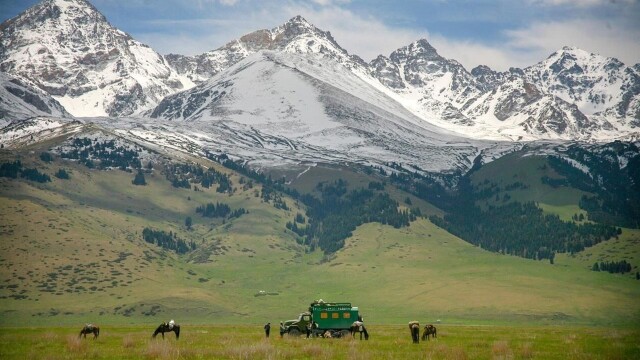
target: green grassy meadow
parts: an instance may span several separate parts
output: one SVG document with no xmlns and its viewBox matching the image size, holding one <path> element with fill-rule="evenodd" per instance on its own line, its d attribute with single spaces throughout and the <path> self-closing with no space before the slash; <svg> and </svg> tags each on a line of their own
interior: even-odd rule
<svg viewBox="0 0 640 360">
<path fill-rule="evenodd" d="M 369 325 L 370 341 L 349 338 L 332 339 L 279 336 L 276 330 L 267 340 L 260 326 L 203 326 L 182 324 L 181 339 L 176 340 L 173 333 L 166 335 L 166 339 L 150 339 L 153 328 L 131 327 L 102 327 L 99 339 L 80 339 L 73 329 L 56 327 L 40 328 L 0 329 L 0 357 L 4 359 L 42 358 L 51 359 L 141 359 L 343 359 L 586 359 L 633 359 L 640 357 L 640 348 L 636 340 L 640 334 L 637 330 L 556 326 L 541 327 L 475 326 L 438 325 L 438 338 L 413 344 L 406 325 Z"/>
<path fill-rule="evenodd" d="M 174 189 L 158 170 L 146 177 L 148 186 L 132 186 L 133 174 L 117 170 L 98 172 L 68 161 L 39 162 L 35 152 L 20 155 L 23 162 L 51 175 L 60 167 L 69 170 L 72 178 L 43 184 L 0 178 L 0 358 L 294 358 L 469 358 L 637 358 L 640 282 L 630 275 L 615 275 L 590 271 L 593 261 L 626 259 L 637 267 L 640 259 L 640 231 L 625 229 L 621 236 L 573 255 L 558 254 L 554 264 L 488 252 L 452 235 L 423 218 L 400 230 L 372 222 L 358 227 L 343 249 L 329 256 L 307 251 L 284 225 L 305 210 L 292 199 L 285 199 L 290 210 L 277 209 L 257 196 L 260 186 L 242 190 L 240 176 L 210 163 L 205 163 L 229 174 L 237 190 L 233 195 L 215 193 L 215 189 Z M 261 325 L 294 318 L 316 299 L 350 302 L 359 307 L 373 336 L 369 342 L 328 339 L 279 339 L 263 339 Z M 489 179 L 504 186 L 526 177 L 529 188 L 511 192 L 512 199 L 539 201 L 544 210 L 557 213 L 568 220 L 576 210 L 579 196 L 570 189 L 553 200 L 548 186 L 535 182 L 545 165 L 536 157 L 517 160 L 514 156 L 474 174 L 474 183 Z M 146 227 L 170 231 L 199 245 L 194 252 L 182 256 L 142 241 L 141 230 Z M 223 202 L 250 212 L 228 222 L 200 217 L 194 208 L 209 202 Z M 439 324 L 439 340 L 412 346 L 405 324 L 411 320 Z M 352 184 L 366 185 L 372 178 L 342 170 L 317 178 L 312 169 L 291 186 L 312 192 L 314 180 L 329 181 L 340 173 Z M 150 341 L 150 334 L 158 324 L 171 318 L 186 326 L 181 340 Z M 100 324 L 103 330 L 98 341 L 77 341 L 76 332 L 87 322 Z M 407 196 L 427 214 L 440 214 L 440 210 L 388 185 L 387 190 L 401 203 Z M 185 229 L 184 218 L 193 218 L 193 230 Z M 271 295 L 258 296 L 261 290 Z"/>
</svg>

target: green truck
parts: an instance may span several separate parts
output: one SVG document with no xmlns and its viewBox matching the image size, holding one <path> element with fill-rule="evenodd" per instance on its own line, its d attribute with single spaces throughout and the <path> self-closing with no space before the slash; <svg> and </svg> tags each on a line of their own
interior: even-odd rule
<svg viewBox="0 0 640 360">
<path fill-rule="evenodd" d="M 285 321 L 281 323 L 280 330 L 280 334 L 298 335 L 303 334 L 318 336 L 329 333 L 334 337 L 339 337 L 348 334 L 351 326 L 354 322 L 358 320 L 362 321 L 358 308 L 351 305 L 351 303 L 341 302 L 325 302 L 322 300 L 317 300 L 310 304 L 308 311 L 300 314 L 298 319 Z"/>
</svg>

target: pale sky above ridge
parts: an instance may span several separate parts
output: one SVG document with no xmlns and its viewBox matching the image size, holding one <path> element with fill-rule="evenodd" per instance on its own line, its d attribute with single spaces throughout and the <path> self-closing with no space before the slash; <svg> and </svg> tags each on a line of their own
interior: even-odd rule
<svg viewBox="0 0 640 360">
<path fill-rule="evenodd" d="M 615 57 L 630 66 L 640 62 L 640 0 L 463 0 L 459 1 L 447 0 L 231 0 L 88 0 L 114 25 L 162 54 L 173 53 L 192 55 L 215 49 L 249 32 L 276 27 L 296 15 L 300 15 L 320 29 L 331 32 L 336 41 L 350 53 L 358 55 L 368 62 L 379 54 L 388 55 L 394 50 L 421 38 L 426 38 L 444 57 L 456 59 L 469 70 L 482 63 L 496 70 L 506 70 L 511 66 L 524 67 L 537 63 L 564 46 L 573 46 L 608 57 Z M 0 21 L 5 21 L 37 3 L 37 0 L 0 0 Z"/>
</svg>

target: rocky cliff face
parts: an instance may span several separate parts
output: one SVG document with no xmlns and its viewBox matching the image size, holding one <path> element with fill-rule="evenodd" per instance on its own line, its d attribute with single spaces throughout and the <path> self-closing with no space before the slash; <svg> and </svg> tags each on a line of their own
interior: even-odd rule
<svg viewBox="0 0 640 360">
<path fill-rule="evenodd" d="M 147 46 L 138 42 L 125 33 L 111 26 L 104 17 L 90 4 L 83 0 L 45 0 L 16 17 L 5 22 L 0 27 L 0 71 L 32 80 L 38 87 L 52 95 L 73 114 L 79 116 L 117 116 L 130 115 L 154 106 L 166 95 L 193 85 L 188 81 L 183 81 L 161 56 Z"/>
<path fill-rule="evenodd" d="M 568 102 L 575 103 L 582 112 L 589 116 L 600 119 L 605 119 L 617 124 L 621 127 L 636 129 L 640 128 L 640 77 L 635 67 L 628 67 L 615 58 L 608 58 L 576 48 L 566 47 L 550 55 L 545 61 L 524 69 L 525 77 L 550 93 Z"/>
<path fill-rule="evenodd" d="M 425 117 L 437 117 L 452 123 L 462 125 L 472 125 L 470 119 L 458 109 L 469 99 L 479 95 L 482 91 L 475 78 L 469 73 L 457 61 L 445 58 L 439 55 L 436 50 L 427 40 L 422 39 L 395 51 L 388 57 L 380 56 L 370 63 L 371 75 L 400 95 L 412 99 L 416 102 L 418 113 Z"/>
<path fill-rule="evenodd" d="M 250 33 L 219 48 L 193 57 L 171 54 L 166 56 L 167 61 L 180 73 L 197 83 L 201 83 L 216 74 L 223 71 L 252 54 L 262 50 L 280 51 L 290 53 L 317 53 L 334 60 L 349 67 L 365 66 L 364 62 L 358 57 L 349 55 L 346 50 L 339 46 L 329 32 L 322 31 L 309 23 L 300 16 L 296 16 L 282 25 L 269 30 L 264 29 Z"/>
<path fill-rule="evenodd" d="M 12 121 L 39 116 L 62 117 L 72 117 L 64 108 L 64 107 L 43 90 L 39 89 L 24 79 L 19 79 L 0 72 L 0 127 L 5 125 Z"/>
</svg>

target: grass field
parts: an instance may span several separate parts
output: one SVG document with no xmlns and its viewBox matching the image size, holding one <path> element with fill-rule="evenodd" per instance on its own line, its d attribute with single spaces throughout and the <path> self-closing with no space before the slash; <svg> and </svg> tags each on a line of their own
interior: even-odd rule
<svg viewBox="0 0 640 360">
<path fill-rule="evenodd" d="M 620 239 L 594 247 L 573 257 L 557 256 L 555 264 L 490 253 L 449 234 L 423 218 L 400 230 L 378 224 L 360 225 L 343 249 L 328 257 L 318 252 L 307 253 L 284 224 L 305 211 L 294 201 L 286 198 L 290 210 L 279 210 L 255 196 L 258 186 L 229 195 L 216 193 L 212 188 L 201 191 L 174 188 L 158 173 L 147 176 L 148 186 L 138 187 L 131 185 L 132 174 L 120 171 L 98 171 L 58 160 L 44 166 L 37 158 L 38 150 L 23 156 L 23 162 L 51 174 L 61 167 L 71 170 L 71 180 L 53 179 L 52 183 L 39 184 L 21 180 L 0 179 L 0 327 L 3 334 L 19 334 L 30 329 L 10 330 L 17 326 L 61 326 L 78 328 L 89 321 L 107 326 L 139 326 L 152 327 L 171 318 L 196 326 L 227 324 L 261 324 L 294 318 L 314 300 L 349 301 L 360 308 L 368 322 L 381 325 L 405 323 L 413 319 L 461 326 L 451 328 L 464 329 L 471 325 L 514 325 L 516 329 L 535 325 L 545 329 L 567 326 L 592 326 L 623 329 L 637 324 L 640 317 L 640 282 L 631 277 L 589 271 L 593 258 L 604 256 L 613 260 L 626 253 L 638 260 L 638 231 L 625 230 Z M 139 235 L 145 226 L 172 232 L 199 244 L 196 251 L 183 257 L 144 242 Z M 198 205 L 217 201 L 228 203 L 232 208 L 245 207 L 250 213 L 226 223 L 201 217 L 194 212 Z M 183 227 L 187 215 L 194 219 L 193 231 Z M 352 175 L 353 183 L 367 184 L 368 178 Z M 389 189 L 400 202 L 406 195 L 396 189 Z M 572 204 L 560 201 L 548 205 L 563 208 Z M 310 187 L 311 179 L 302 177 L 300 186 Z M 255 296 L 262 290 L 277 295 Z M 65 336 L 54 331 L 62 342 L 66 342 Z M 239 176 L 233 175 L 233 184 L 239 184 Z M 519 348 L 509 341 L 511 352 Z"/>
<path fill-rule="evenodd" d="M 412 344 L 407 325 L 369 325 L 368 330 L 371 336 L 369 341 L 347 338 L 337 339 L 280 337 L 276 328 L 269 339 L 265 338 L 261 326 L 202 326 L 182 324 L 181 338 L 177 341 L 172 333 L 165 338 L 150 339 L 153 328 L 129 327 L 102 327 L 98 340 L 78 339 L 79 329 L 61 328 L 44 328 L 0 329 L 0 359 L 40 358 L 45 359 L 293 359 L 636 359 L 640 358 L 640 346 L 637 341 L 640 330 L 555 326 L 544 327 L 474 326 L 462 326 L 438 324 L 438 335 L 436 339 Z"/>
</svg>

